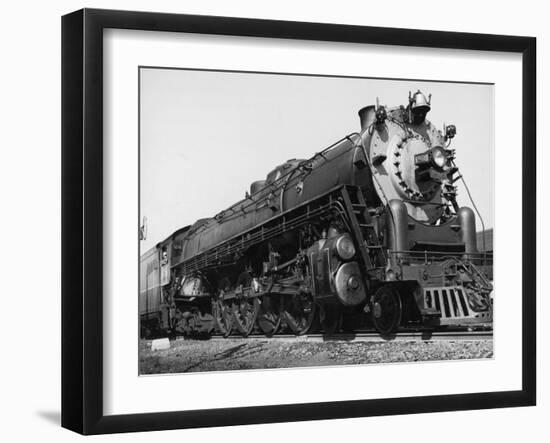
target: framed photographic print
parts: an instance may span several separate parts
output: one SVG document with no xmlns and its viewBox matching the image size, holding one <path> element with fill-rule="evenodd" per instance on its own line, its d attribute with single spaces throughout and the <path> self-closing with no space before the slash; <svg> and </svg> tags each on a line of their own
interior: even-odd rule
<svg viewBox="0 0 550 443">
<path fill-rule="evenodd" d="M 84 9 L 62 17 L 62 167 L 63 175 L 62 426 L 84 434 L 123 432 L 534 405 L 536 386 L 535 288 L 536 226 L 535 134 L 536 130 L 535 74 L 536 44 L 535 38 L 233 18 Z"/>
</svg>

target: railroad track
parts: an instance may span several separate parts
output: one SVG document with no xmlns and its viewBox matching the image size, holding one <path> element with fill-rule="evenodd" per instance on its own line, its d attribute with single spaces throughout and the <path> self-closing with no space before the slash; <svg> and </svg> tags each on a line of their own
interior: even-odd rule
<svg viewBox="0 0 550 443">
<path fill-rule="evenodd" d="M 262 334 L 252 334 L 245 338 L 238 336 L 232 336 L 225 338 L 218 336 L 211 337 L 210 340 L 248 340 L 254 339 L 301 342 L 299 341 L 314 342 L 336 341 L 345 342 L 380 342 L 403 341 L 470 341 L 493 340 L 493 331 L 446 331 L 442 332 L 424 331 L 415 331 L 413 332 L 400 332 L 388 337 L 381 337 L 378 333 L 374 332 L 342 333 L 329 335 L 317 334 L 319 333 L 300 336 L 296 336 L 291 334 L 283 334 L 267 337 Z"/>
</svg>

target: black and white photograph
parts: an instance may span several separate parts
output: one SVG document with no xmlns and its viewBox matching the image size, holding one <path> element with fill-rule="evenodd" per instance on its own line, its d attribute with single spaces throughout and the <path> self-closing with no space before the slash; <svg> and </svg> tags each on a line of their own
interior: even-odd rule
<svg viewBox="0 0 550 443">
<path fill-rule="evenodd" d="M 142 66 L 138 67 L 139 210 L 136 240 L 139 244 L 139 375 L 379 364 L 424 364 L 439 361 L 493 359 L 493 310 L 498 304 L 493 278 L 493 246 L 495 191 L 494 83 L 483 83 L 295 74 L 286 72 L 257 72 Z"/>
</svg>

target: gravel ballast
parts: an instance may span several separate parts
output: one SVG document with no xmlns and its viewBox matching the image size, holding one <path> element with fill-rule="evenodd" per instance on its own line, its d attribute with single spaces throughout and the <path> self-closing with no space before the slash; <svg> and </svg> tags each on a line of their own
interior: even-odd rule
<svg viewBox="0 0 550 443">
<path fill-rule="evenodd" d="M 493 340 L 451 341 L 416 341 L 354 342 L 333 340 L 327 341 L 287 340 L 230 338 L 223 340 L 189 340 L 179 339 L 171 341 L 169 349 L 152 351 L 150 339 L 140 341 L 139 358 L 140 374 L 154 374 L 252 369 L 262 369 L 364 364 L 425 361 L 493 358 Z"/>
</svg>

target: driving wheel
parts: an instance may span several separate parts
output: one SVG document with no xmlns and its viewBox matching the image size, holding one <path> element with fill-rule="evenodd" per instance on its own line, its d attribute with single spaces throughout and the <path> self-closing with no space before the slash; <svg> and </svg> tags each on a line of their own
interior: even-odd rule
<svg viewBox="0 0 550 443">
<path fill-rule="evenodd" d="M 294 334 L 298 335 L 302 335 L 308 332 L 314 321 L 316 313 L 316 306 L 310 294 L 300 294 L 298 295 L 290 296 L 285 301 L 285 305 L 283 309 L 283 315 L 287 324 Z"/>
<path fill-rule="evenodd" d="M 278 296 L 263 296 L 261 299 L 257 320 L 258 327 L 265 335 L 269 337 L 275 334 L 278 330 L 280 326 L 282 317 L 282 307 L 281 298 Z"/>
<path fill-rule="evenodd" d="M 225 278 L 220 281 L 219 288 L 218 300 L 215 301 L 212 306 L 212 311 L 218 331 L 225 337 L 229 336 L 231 334 L 233 327 L 233 318 L 231 304 L 227 301 L 223 300 L 223 294 L 231 289 L 231 285 L 229 279 Z"/>
<path fill-rule="evenodd" d="M 397 290 L 388 286 L 383 286 L 377 290 L 373 297 L 372 304 L 372 320 L 377 331 L 382 335 L 390 335 L 396 331 L 401 322 L 402 316 L 402 303 L 401 298 Z"/>
<path fill-rule="evenodd" d="M 234 325 L 241 334 L 246 337 L 251 333 L 254 327 L 258 313 L 260 304 L 257 297 L 248 297 L 250 287 L 252 283 L 252 277 L 249 272 L 244 272 L 239 277 L 237 284 L 237 288 L 243 293 L 239 297 L 233 300 L 232 308 Z"/>
</svg>

